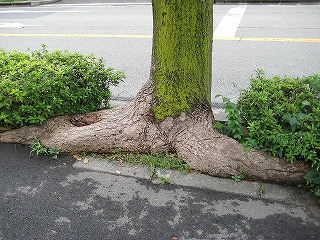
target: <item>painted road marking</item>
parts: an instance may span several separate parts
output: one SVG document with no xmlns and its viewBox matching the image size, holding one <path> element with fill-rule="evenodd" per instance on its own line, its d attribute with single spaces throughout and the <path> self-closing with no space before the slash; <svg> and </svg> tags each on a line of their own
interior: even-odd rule
<svg viewBox="0 0 320 240">
<path fill-rule="evenodd" d="M 152 39 L 152 35 L 127 34 L 75 34 L 53 33 L 27 33 L 23 34 L 17 33 L 0 33 L 0 37 L 49 37 L 72 38 L 126 38 L 131 39 L 129 38 L 138 39 Z M 213 36 L 213 40 L 224 41 L 245 41 L 268 42 L 303 42 L 316 43 L 320 43 L 320 38 L 279 38 L 273 37 L 275 38 L 251 37 L 225 37 Z"/>
<path fill-rule="evenodd" d="M 145 2 L 138 3 L 132 2 L 128 2 L 122 3 L 118 2 L 113 2 L 111 3 L 80 3 L 62 4 L 51 4 L 47 6 L 52 7 L 57 7 L 74 6 L 84 6 L 88 7 L 105 6 L 128 6 L 148 5 L 146 6 L 151 5 L 153 4 L 150 1 L 149 3 Z M 45 5 L 41 6 L 44 7 L 48 7 Z"/>
<path fill-rule="evenodd" d="M 137 35 L 119 34 L 61 34 L 57 33 L 49 34 L 51 33 L 45 34 L 32 33 L 28 34 L 29 33 L 24 34 L 6 33 L 0 33 L 0 37 L 56 37 L 75 38 L 137 38 L 141 39 L 146 38 L 152 38 L 152 35 Z"/>
<path fill-rule="evenodd" d="M 17 13 L 62 13 L 60 12 L 65 13 L 88 13 L 91 11 L 81 11 L 65 10 L 40 10 L 36 11 L 22 10 L 0 10 L 0 14 Z"/>
<path fill-rule="evenodd" d="M 272 38 L 254 37 L 213 37 L 213 40 L 232 41 L 248 41 L 267 42 L 307 42 L 320 43 L 320 38 Z"/>
<path fill-rule="evenodd" d="M 241 20 L 247 7 L 248 6 L 237 6 L 239 7 L 234 7 L 230 9 L 226 15 L 223 18 L 215 30 L 213 34 L 213 36 L 224 37 L 234 37 L 235 35 Z"/>
<path fill-rule="evenodd" d="M 44 25 L 25 25 L 21 23 L 0 23 L 0 28 L 17 28 L 32 27 L 41 27 Z"/>
</svg>

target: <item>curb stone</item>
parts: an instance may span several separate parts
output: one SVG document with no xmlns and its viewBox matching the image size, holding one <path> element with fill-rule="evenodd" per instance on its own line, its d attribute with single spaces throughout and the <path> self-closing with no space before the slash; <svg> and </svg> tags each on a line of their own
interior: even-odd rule
<svg viewBox="0 0 320 240">
<path fill-rule="evenodd" d="M 151 181 L 156 184 L 161 184 L 160 178 L 163 177 L 167 178 L 172 184 L 180 186 L 196 188 L 219 192 L 229 193 L 252 198 L 258 198 L 288 203 L 298 205 L 305 205 L 319 209 L 319 203 L 317 198 L 310 192 L 304 193 L 299 188 L 291 186 L 286 186 L 267 183 L 263 183 L 248 181 L 235 182 L 235 180 L 216 177 L 199 173 L 186 173 L 186 174 L 171 170 L 156 170 L 156 179 Z M 138 165 L 131 165 L 127 163 L 122 164 L 117 161 L 112 161 L 104 158 L 84 157 L 84 158 L 74 163 L 72 167 L 83 169 L 130 177 L 149 180 L 151 171 L 149 167 Z"/>
</svg>

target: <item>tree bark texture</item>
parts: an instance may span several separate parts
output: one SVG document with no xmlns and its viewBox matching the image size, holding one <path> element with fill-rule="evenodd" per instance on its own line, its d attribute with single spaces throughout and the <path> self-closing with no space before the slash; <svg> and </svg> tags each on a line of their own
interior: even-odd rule
<svg viewBox="0 0 320 240">
<path fill-rule="evenodd" d="M 211 102 L 212 45 L 213 25 L 213 0 L 158 0 L 153 2 L 153 21 L 154 25 L 153 30 L 153 46 L 155 67 L 151 73 L 155 83 L 154 99 L 153 110 L 156 120 L 162 121 L 168 117 L 177 117 L 183 112 L 189 113 L 199 105 L 205 105 L 210 106 Z"/>
<path fill-rule="evenodd" d="M 123 106 L 114 109 L 95 112 L 82 115 L 62 116 L 51 119 L 40 125 L 28 126 L 18 129 L 0 132 L 0 141 L 31 144 L 36 136 L 47 147 L 58 147 L 65 152 L 77 153 L 86 151 L 104 153 L 113 152 L 120 148 L 125 152 L 140 152 L 156 153 L 168 151 L 175 152 L 191 166 L 196 170 L 215 176 L 226 177 L 242 173 L 247 177 L 252 179 L 277 182 L 300 183 L 309 167 L 303 162 L 288 164 L 282 159 L 268 157 L 258 151 L 244 152 L 241 144 L 232 139 L 217 132 L 213 127 L 214 120 L 210 105 L 211 72 L 212 22 L 212 0 L 157 0 L 153 2 L 154 16 L 154 40 L 150 79 L 140 91 L 134 100 Z"/>
</svg>

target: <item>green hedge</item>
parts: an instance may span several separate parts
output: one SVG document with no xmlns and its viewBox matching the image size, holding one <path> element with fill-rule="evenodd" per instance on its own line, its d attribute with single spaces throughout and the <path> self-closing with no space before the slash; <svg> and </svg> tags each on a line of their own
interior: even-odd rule
<svg viewBox="0 0 320 240">
<path fill-rule="evenodd" d="M 257 78 L 251 80 L 251 84 L 249 89 L 243 91 L 238 102 L 240 113 L 248 130 L 248 137 L 254 139 L 258 148 L 262 148 L 279 157 L 285 156 L 288 161 L 292 162 L 302 159 L 310 162 L 315 167 L 320 168 L 320 85 L 320 75 L 317 74 L 313 76 L 301 78 L 284 78 L 276 77 L 268 79 L 260 74 Z"/>
<path fill-rule="evenodd" d="M 316 196 L 320 197 L 320 75 L 316 74 L 312 76 L 300 78 L 277 77 L 271 78 L 266 78 L 261 70 L 256 78 L 252 79 L 250 87 L 242 92 L 238 104 L 241 118 L 247 132 L 245 143 L 259 149 L 263 149 L 276 156 L 285 157 L 288 161 L 292 163 L 298 160 L 302 160 L 310 163 L 313 167 L 305 176 L 307 187 L 314 192 Z"/>
<path fill-rule="evenodd" d="M 108 86 L 112 85 L 116 85 L 125 77 L 122 71 L 115 72 L 112 68 L 105 69 L 103 60 L 92 55 L 85 56 L 79 53 L 73 53 L 66 51 L 60 51 L 48 52 L 44 45 L 41 50 L 24 53 L 16 51 L 9 52 L 0 49 L 0 126 L 12 128 L 17 128 L 29 124 L 43 123 L 47 119 L 59 115 L 82 113 L 94 111 L 100 109 L 102 102 L 107 108 L 111 93 Z"/>
<path fill-rule="evenodd" d="M 274 156 L 283 157 L 291 163 L 300 160 L 308 162 L 312 167 L 305 176 L 306 183 L 305 186 L 313 192 L 316 196 L 320 197 L 320 75 L 316 74 L 312 76 L 300 78 L 278 77 L 266 78 L 262 70 L 257 70 L 257 77 L 252 79 L 249 88 L 242 91 L 237 104 L 231 103 L 229 98 L 222 97 L 229 122 L 225 123 L 218 122 L 214 125 L 220 132 L 229 136 L 241 142 L 245 147 L 249 147 L 257 149 L 263 149 Z"/>
</svg>

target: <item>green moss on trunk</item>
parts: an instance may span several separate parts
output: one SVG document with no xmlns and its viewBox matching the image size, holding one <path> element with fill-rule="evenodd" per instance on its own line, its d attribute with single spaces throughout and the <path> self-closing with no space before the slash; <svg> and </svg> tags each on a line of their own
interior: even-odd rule
<svg viewBox="0 0 320 240">
<path fill-rule="evenodd" d="M 153 110 L 156 120 L 161 121 L 170 116 L 175 117 L 179 116 L 182 112 L 190 113 L 193 109 L 199 105 L 209 105 L 211 101 L 211 83 L 212 61 L 212 45 L 213 23 L 213 0 L 154 0 L 153 4 L 154 28 L 153 39 L 154 68 L 152 74 L 155 81 L 154 101 Z"/>
</svg>

